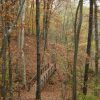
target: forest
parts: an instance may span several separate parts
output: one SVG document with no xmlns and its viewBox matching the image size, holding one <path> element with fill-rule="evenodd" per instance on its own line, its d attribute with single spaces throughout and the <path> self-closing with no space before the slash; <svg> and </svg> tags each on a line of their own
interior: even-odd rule
<svg viewBox="0 0 100 100">
<path fill-rule="evenodd" d="M 0 0 L 0 100 L 100 100 L 100 48 L 99 50 L 100 44 L 100 0 Z"/>
</svg>

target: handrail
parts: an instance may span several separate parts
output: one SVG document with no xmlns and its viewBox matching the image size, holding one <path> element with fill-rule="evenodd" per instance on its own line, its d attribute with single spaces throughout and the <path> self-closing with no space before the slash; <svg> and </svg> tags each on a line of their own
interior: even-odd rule
<svg viewBox="0 0 100 100">
<path fill-rule="evenodd" d="M 52 64 L 52 65 L 47 64 L 46 66 L 45 64 L 45 66 L 41 68 L 41 90 L 43 88 L 49 78 L 50 76 L 51 78 L 51 75 L 55 72 L 56 68 L 56 66 Z M 36 85 L 37 74 L 35 74 L 33 78 L 27 83 L 28 89 L 29 92 L 30 88 L 31 83 L 32 85 L 35 84 Z"/>
</svg>

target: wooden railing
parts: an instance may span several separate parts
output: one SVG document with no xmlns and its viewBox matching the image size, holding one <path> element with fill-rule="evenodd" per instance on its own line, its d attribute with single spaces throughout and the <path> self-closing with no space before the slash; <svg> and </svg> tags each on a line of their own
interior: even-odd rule
<svg viewBox="0 0 100 100">
<path fill-rule="evenodd" d="M 41 68 L 41 81 L 40 79 L 41 83 L 40 86 L 41 84 L 41 91 L 45 85 L 47 81 L 53 74 L 56 70 L 56 64 L 52 64 L 50 65 L 48 64 L 46 65 L 45 66 Z M 27 88 L 28 92 L 30 89 L 30 87 L 34 85 L 36 89 L 36 85 L 37 75 L 36 73 L 34 76 L 27 84 L 28 87 Z"/>
</svg>

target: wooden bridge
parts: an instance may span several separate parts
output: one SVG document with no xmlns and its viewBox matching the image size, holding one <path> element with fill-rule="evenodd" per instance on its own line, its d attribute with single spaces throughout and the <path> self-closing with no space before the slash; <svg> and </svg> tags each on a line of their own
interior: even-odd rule
<svg viewBox="0 0 100 100">
<path fill-rule="evenodd" d="M 51 63 L 49 64 L 48 62 L 48 64 L 43 66 L 42 68 L 41 66 L 41 78 L 40 80 L 41 84 L 40 82 L 41 90 L 42 90 L 49 78 L 53 75 L 56 70 L 56 57 L 55 48 L 55 44 L 52 44 L 52 48 L 51 57 Z M 27 84 L 28 87 L 27 88 L 28 92 L 30 89 L 30 87 L 34 86 L 34 87 L 36 91 L 36 87 L 37 83 L 36 85 L 37 76 L 37 72 L 34 76 Z"/>
<path fill-rule="evenodd" d="M 46 65 L 45 66 L 41 68 L 41 81 L 40 79 L 41 84 L 40 82 L 41 90 L 42 90 L 49 78 L 53 75 L 56 70 L 56 64 L 50 64 L 52 65 L 48 64 Z M 28 85 L 27 90 L 29 91 L 31 86 L 34 86 L 34 90 L 36 91 L 36 86 L 37 74 L 35 74 L 33 78 L 27 83 L 27 87 Z"/>
</svg>

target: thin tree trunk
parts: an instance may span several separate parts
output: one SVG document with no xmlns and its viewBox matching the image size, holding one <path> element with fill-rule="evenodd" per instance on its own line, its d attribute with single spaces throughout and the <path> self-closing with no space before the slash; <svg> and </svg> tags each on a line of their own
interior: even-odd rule
<svg viewBox="0 0 100 100">
<path fill-rule="evenodd" d="M 19 31 L 18 40 L 18 45 L 20 53 L 19 52 L 20 57 L 19 58 L 21 59 L 18 59 L 18 64 L 22 69 L 21 68 L 22 74 L 22 83 L 25 87 L 26 85 L 26 68 L 25 61 L 24 48 L 24 44 L 25 30 L 24 26 L 25 22 L 25 12 L 26 6 L 26 2 L 25 0 L 24 5 L 23 2 L 24 1 L 20 1 L 19 3 L 21 7 L 23 5 L 22 13 L 21 14 L 21 24 L 22 28 L 21 29 L 21 34 Z"/>
<path fill-rule="evenodd" d="M 25 1 L 22 12 L 22 26 L 21 39 L 21 55 L 22 63 L 22 67 L 23 73 L 22 71 L 23 76 L 22 74 L 23 79 L 22 82 L 23 80 L 23 85 L 26 86 L 26 69 L 25 58 L 24 49 L 24 45 L 25 31 L 25 27 L 24 29 L 25 21 L 25 11 L 26 5 L 26 1 Z"/>
<path fill-rule="evenodd" d="M 3 21 L 2 25 L 3 29 L 3 38 L 2 51 L 2 84 L 1 95 L 3 98 L 3 100 L 6 100 L 7 89 L 6 88 L 6 68 L 7 54 L 7 48 L 8 44 L 7 46 L 8 42 L 8 25 L 6 16 L 4 17 L 3 16 Z M 7 13 L 7 8 L 6 7 L 2 9 L 6 12 L 4 12 L 5 14 L 6 15 Z M 3 0 L 2 3 L 4 2 Z M 5 20 L 5 21 L 4 22 L 4 20 Z"/>
<path fill-rule="evenodd" d="M 37 82 L 36 95 L 36 100 L 41 100 L 41 93 L 40 80 L 40 64 L 41 66 L 40 61 L 40 1 L 38 0 L 36 0 L 36 32 L 37 46 Z"/>
<path fill-rule="evenodd" d="M 44 52 L 46 50 L 47 46 L 47 42 L 48 30 L 48 21 L 49 13 L 49 9 L 50 5 L 49 0 L 47 0 L 46 9 L 45 22 L 45 27 L 44 32 L 45 30 L 44 35 L 44 41 L 45 39 L 44 46 Z"/>
<path fill-rule="evenodd" d="M 3 94 L 1 94 L 3 98 L 3 100 L 6 100 L 6 59 L 8 58 L 6 58 L 7 44 L 7 32 L 6 34 L 7 31 L 6 30 L 8 29 L 4 28 L 5 29 L 4 32 L 3 44 L 2 55 L 2 61 L 3 59 L 2 66 L 2 88 L 1 93 Z"/>
<path fill-rule="evenodd" d="M 34 33 L 34 23 L 33 25 L 34 21 L 34 0 L 33 0 L 32 5 L 32 11 L 33 9 L 32 14 L 32 36 Z"/>
<path fill-rule="evenodd" d="M 11 59 L 11 55 L 10 42 L 10 34 L 8 37 L 8 43 L 9 55 L 8 54 L 9 58 L 9 87 L 10 93 L 9 91 L 10 96 L 9 100 L 12 100 L 13 98 L 13 86 L 12 88 L 13 83 L 12 74 L 12 70 Z"/>
<path fill-rule="evenodd" d="M 45 22 L 46 18 L 46 0 L 43 0 L 44 7 L 43 10 L 43 32 L 42 36 L 43 34 L 43 39 L 46 39 L 44 38 L 45 34 L 45 26 L 46 20 Z"/>
<path fill-rule="evenodd" d="M 85 66 L 84 79 L 83 90 L 83 94 L 86 95 L 87 93 L 87 85 L 88 77 L 89 63 L 89 59 L 91 56 L 91 42 L 92 38 L 93 24 L 93 0 L 90 0 L 90 6 L 89 19 L 89 25 L 88 34 L 87 47 L 87 52 L 86 50 L 87 55 L 86 62 L 85 61 Z"/>
<path fill-rule="evenodd" d="M 47 40 L 48 36 L 48 32 L 50 19 L 50 15 L 51 11 L 50 12 L 51 6 L 53 1 L 51 0 L 47 0 L 46 6 L 46 10 L 45 21 L 44 19 L 45 23 L 45 25 L 44 29 L 45 27 L 44 32 L 44 41 L 45 39 L 44 46 L 44 52 L 47 48 L 47 42 L 48 38 Z"/>
<path fill-rule="evenodd" d="M 77 100 L 77 97 L 76 97 L 77 96 L 77 84 L 76 84 L 76 65 L 77 65 L 77 54 L 78 54 L 78 46 L 79 46 L 79 36 L 80 36 L 81 25 L 82 25 L 82 17 L 83 15 L 82 15 L 82 11 L 83 11 L 83 0 L 80 0 L 77 8 L 77 11 L 76 10 L 75 25 L 74 25 L 74 38 L 75 38 L 75 41 L 74 42 L 75 42 L 75 48 L 74 48 L 74 64 L 73 64 L 73 89 L 72 89 L 73 93 L 72 94 L 74 95 L 72 96 L 72 100 Z M 77 25 L 77 20 L 78 20 L 78 12 L 79 12 L 79 22 L 78 22 L 79 24 Z M 80 11 L 80 12 L 79 11 Z"/>
<path fill-rule="evenodd" d="M 98 20 L 97 13 L 98 9 L 96 1 L 98 0 L 94 0 L 94 15 L 95 29 L 95 87 L 97 87 L 98 83 L 98 70 L 99 60 L 98 56 L 99 50 L 99 45 L 98 42 L 99 44 L 99 40 L 98 36 L 99 38 L 98 33 Z M 98 96 L 98 93 L 96 89 L 95 91 L 95 95 Z"/>
</svg>

